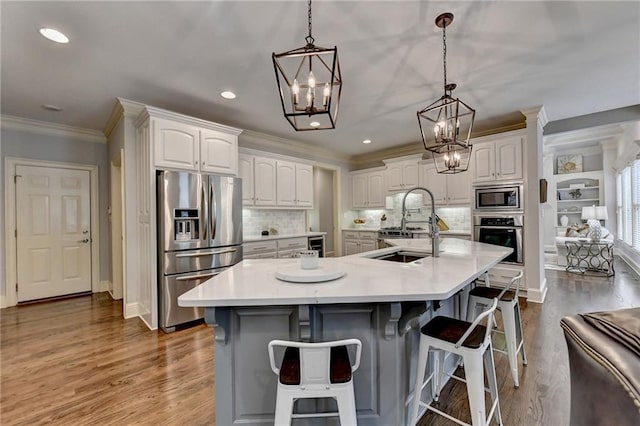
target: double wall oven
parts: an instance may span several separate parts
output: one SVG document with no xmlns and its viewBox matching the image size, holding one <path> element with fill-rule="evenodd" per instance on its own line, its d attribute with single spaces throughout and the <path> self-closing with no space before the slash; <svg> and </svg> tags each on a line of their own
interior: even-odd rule
<svg viewBox="0 0 640 426">
<path fill-rule="evenodd" d="M 497 186 L 479 186 L 475 188 L 475 207 L 473 216 L 474 234 L 474 240 L 480 242 L 513 248 L 513 253 L 504 259 L 502 263 L 524 265 L 524 231 L 523 184 L 506 184 Z"/>
</svg>

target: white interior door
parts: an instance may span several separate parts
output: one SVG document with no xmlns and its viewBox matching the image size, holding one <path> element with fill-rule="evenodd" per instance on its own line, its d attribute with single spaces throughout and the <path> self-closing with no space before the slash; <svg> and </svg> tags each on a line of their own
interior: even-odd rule
<svg viewBox="0 0 640 426">
<path fill-rule="evenodd" d="M 90 171 L 69 169 L 17 165 L 16 170 L 17 177 L 16 190 L 17 267 L 18 301 L 21 302 L 82 292 L 91 291 L 91 239 L 90 216 Z"/>
</svg>

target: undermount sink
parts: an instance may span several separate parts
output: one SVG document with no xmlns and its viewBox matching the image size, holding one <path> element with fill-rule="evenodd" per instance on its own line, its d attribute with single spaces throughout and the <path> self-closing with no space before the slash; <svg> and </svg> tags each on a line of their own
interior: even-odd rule
<svg viewBox="0 0 640 426">
<path fill-rule="evenodd" d="M 372 257 L 372 259 L 389 261 L 403 263 L 409 263 L 431 256 L 427 253 L 414 252 L 403 250 L 394 252 L 388 253 Z"/>
</svg>

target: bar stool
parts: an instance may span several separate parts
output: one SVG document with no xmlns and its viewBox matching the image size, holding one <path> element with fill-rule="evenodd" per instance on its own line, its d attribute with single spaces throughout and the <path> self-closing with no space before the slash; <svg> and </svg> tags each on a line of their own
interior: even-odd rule
<svg viewBox="0 0 640 426">
<path fill-rule="evenodd" d="M 473 426 L 488 425 L 495 413 L 498 424 L 503 425 L 500 411 L 490 333 L 490 327 L 485 327 L 479 323 L 486 317 L 490 325 L 498 302 L 496 298 L 489 308 L 477 317 L 473 323 L 451 318 L 440 316 L 434 318 L 421 328 L 418 363 L 413 400 L 411 404 L 409 425 L 413 426 L 417 424 L 420 405 L 461 425 L 469 425 L 452 416 L 421 401 L 422 390 L 432 380 L 433 395 L 436 402 L 442 389 L 442 376 L 448 376 L 466 383 L 472 422 Z M 444 350 L 462 357 L 465 373 L 465 379 L 444 372 Z M 492 400 L 492 404 L 487 417 L 485 406 L 485 392 L 483 368 L 483 363 Z M 434 372 L 424 381 L 424 377 L 430 349 L 434 353 Z"/>
<path fill-rule="evenodd" d="M 520 310 L 518 300 L 519 291 L 521 280 L 523 276 L 523 271 L 514 276 L 503 290 L 486 286 L 477 286 L 469 292 L 469 297 L 467 315 L 467 320 L 471 321 L 475 318 L 476 312 L 478 306 L 488 306 L 494 298 L 498 299 L 498 309 L 501 311 L 504 331 L 494 330 L 494 332 L 503 333 L 505 337 L 506 347 L 506 351 L 494 348 L 495 351 L 507 354 L 515 388 L 519 387 L 517 354 L 520 350 L 522 354 L 523 365 L 527 365 L 526 355 L 524 345 Z"/>
<path fill-rule="evenodd" d="M 360 362 L 362 343 L 356 338 L 336 341 L 316 343 L 308 343 L 278 340 L 271 341 L 268 346 L 270 364 L 273 371 L 279 377 L 277 389 L 275 416 L 275 426 L 289 426 L 293 418 L 324 417 L 339 416 L 341 426 L 355 426 L 357 422 L 352 373 L 358 369 Z M 338 412 L 303 414 L 293 414 L 294 402 L 299 399 L 316 398 L 328 398 L 333 398 L 337 401 Z M 285 348 L 280 369 L 276 365 L 274 348 L 281 347 Z M 354 364 L 349 359 L 348 346 L 355 346 L 356 350 Z"/>
</svg>

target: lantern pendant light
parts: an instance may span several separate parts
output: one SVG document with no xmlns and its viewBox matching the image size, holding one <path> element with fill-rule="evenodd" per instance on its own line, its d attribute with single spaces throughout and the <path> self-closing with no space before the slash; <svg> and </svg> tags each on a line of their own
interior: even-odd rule
<svg viewBox="0 0 640 426">
<path fill-rule="evenodd" d="M 325 48 L 314 45 L 312 29 L 311 0 L 308 0 L 308 34 L 305 46 L 279 54 L 273 53 L 272 57 L 283 111 L 285 117 L 296 131 L 331 129 L 335 128 L 342 85 L 341 71 L 338 59 L 337 48 Z"/>
<path fill-rule="evenodd" d="M 417 116 L 420 128 L 424 148 L 432 153 L 437 172 L 448 174 L 464 172 L 468 169 L 472 147 L 469 143 L 476 111 L 457 98 L 453 98 L 452 93 L 457 85 L 453 83 L 447 83 L 446 62 L 446 27 L 452 23 L 454 15 L 450 13 L 443 13 L 436 18 L 435 23 L 437 27 L 442 28 L 443 36 L 444 95 L 425 108 L 417 112 Z"/>
</svg>

